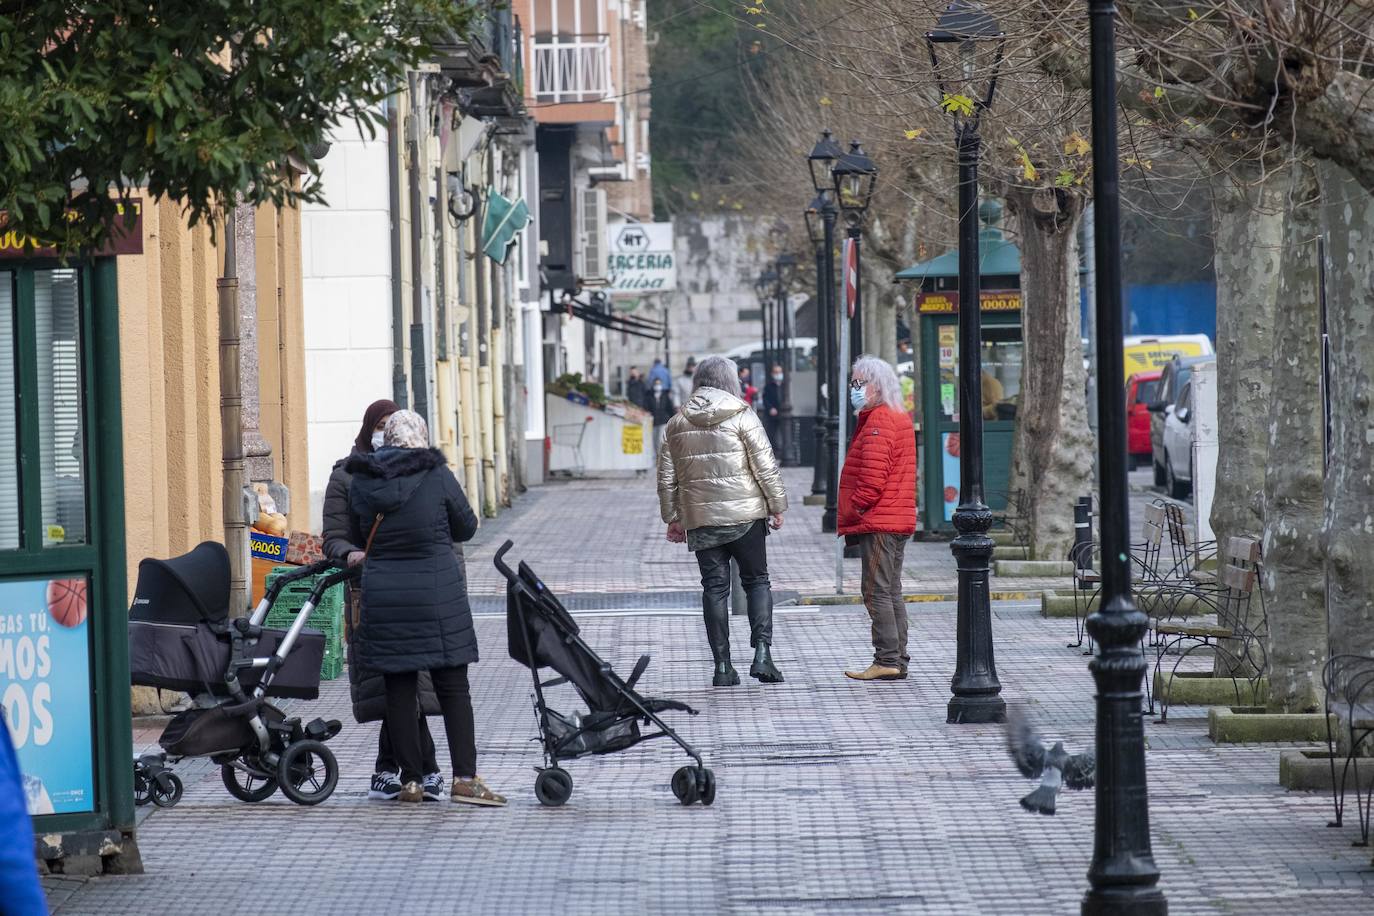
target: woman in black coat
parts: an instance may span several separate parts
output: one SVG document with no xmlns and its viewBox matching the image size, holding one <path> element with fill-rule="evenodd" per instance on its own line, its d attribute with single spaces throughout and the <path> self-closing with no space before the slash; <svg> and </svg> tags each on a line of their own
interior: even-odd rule
<svg viewBox="0 0 1374 916">
<path fill-rule="evenodd" d="M 478 528 L 476 517 L 441 452 L 428 446 L 428 431 L 420 415 L 404 410 L 394 413 L 386 424 L 383 448 L 372 454 L 354 454 L 344 466 L 353 476 L 350 492 L 351 537 L 368 546 L 363 564 L 361 621 L 352 638 L 359 665 L 384 675 L 387 717 L 401 771 L 401 801 L 421 801 L 424 796 L 420 739 L 415 725 L 418 711 L 417 672 L 428 670 L 443 714 L 454 776 L 449 795 L 453 801 L 481 805 L 505 805 L 505 799 L 487 788 L 476 772 L 476 745 L 467 669 L 479 656 L 467 594 L 464 568 L 453 553 L 453 542 L 470 540 Z"/>
<path fill-rule="evenodd" d="M 354 717 L 360 723 L 380 721 L 377 758 L 369 789 L 369 798 L 392 800 L 401 793 L 400 766 L 392 749 L 393 741 L 385 717 L 385 690 L 382 673 L 367 671 L 359 664 L 351 640 L 347 648 L 350 688 Z M 352 514 L 349 507 L 349 492 L 352 476 L 345 468 L 347 457 L 335 462 L 325 493 L 323 505 L 323 552 L 327 558 L 355 564 L 363 559 L 363 545 L 352 540 Z M 427 674 L 422 674 L 420 680 L 421 713 L 417 725 L 421 743 L 424 773 L 423 785 L 426 797 L 437 801 L 443 797 L 444 786 L 437 761 L 435 747 L 425 716 L 441 714 Z M 381 399 L 368 406 L 350 455 L 371 454 L 381 447 L 386 420 L 400 408 L 392 400 Z M 350 584 L 346 591 L 346 615 L 352 620 L 355 614 L 356 591 Z"/>
</svg>

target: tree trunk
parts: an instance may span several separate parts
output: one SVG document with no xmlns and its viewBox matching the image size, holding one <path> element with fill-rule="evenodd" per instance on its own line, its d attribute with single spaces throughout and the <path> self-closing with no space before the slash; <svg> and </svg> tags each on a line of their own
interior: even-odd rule
<svg viewBox="0 0 1374 916">
<path fill-rule="evenodd" d="M 1325 480 L 1325 520 L 1323 536 L 1329 564 L 1330 645 L 1338 652 L 1374 656 L 1374 501 L 1374 407 L 1370 404 L 1374 385 L 1374 264 L 1371 260 L 1370 232 L 1374 232 L 1374 199 L 1342 168 L 1323 162 L 1320 171 L 1323 192 L 1322 227 L 1328 241 L 1327 302 L 1331 355 L 1330 401 L 1332 422 L 1331 457 Z"/>
<path fill-rule="evenodd" d="M 1321 545 L 1323 451 L 1320 388 L 1320 323 L 1317 246 L 1318 216 L 1316 177 L 1303 168 L 1294 178 L 1294 195 L 1287 218 L 1279 286 L 1279 301 L 1274 328 L 1268 435 L 1269 456 L 1264 476 L 1263 593 L 1269 628 L 1270 709 L 1284 712 L 1309 712 L 1320 708 L 1320 678 L 1326 652 L 1325 591 Z M 1250 626 L 1259 624 L 1258 608 L 1252 608 Z M 1226 661 L 1219 653 L 1218 666 Z"/>
<path fill-rule="evenodd" d="M 1258 536 L 1262 530 L 1265 469 L 1269 443 L 1267 433 L 1275 311 L 1279 291 L 1280 255 L 1283 248 L 1284 211 L 1291 182 L 1286 172 L 1272 176 L 1264 185 L 1245 185 L 1223 175 L 1214 188 L 1215 265 L 1217 282 L 1217 402 L 1218 450 L 1215 497 L 1209 521 L 1222 551 L 1230 536 Z"/>
<path fill-rule="evenodd" d="M 1082 365 L 1076 233 L 1084 203 L 1083 198 L 1063 191 L 1011 189 L 1007 197 L 1021 230 L 1024 353 L 1010 489 L 1024 489 L 1029 507 L 1030 551 L 1035 559 L 1064 560 L 1073 539 L 1073 505 L 1091 489 L 1093 438 L 1087 422 L 1085 373 Z"/>
</svg>

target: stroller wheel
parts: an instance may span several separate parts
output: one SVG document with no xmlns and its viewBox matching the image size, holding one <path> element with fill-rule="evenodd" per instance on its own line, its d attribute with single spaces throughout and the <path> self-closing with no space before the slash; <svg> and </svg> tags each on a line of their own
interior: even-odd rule
<svg viewBox="0 0 1374 916">
<path fill-rule="evenodd" d="M 315 805 L 327 799 L 336 788 L 338 777 L 338 765 L 334 754 L 321 742 L 309 739 L 290 743 L 280 757 L 277 768 L 276 780 L 283 794 L 292 801 L 301 805 Z"/>
<path fill-rule="evenodd" d="M 566 771 L 557 767 L 551 767 L 540 771 L 536 779 L 535 788 L 536 797 L 542 805 L 550 807 L 559 807 L 566 803 L 572 794 L 573 782 L 571 775 Z"/>
<path fill-rule="evenodd" d="M 222 764 L 221 769 L 222 780 L 228 792 L 241 801 L 252 803 L 263 801 L 276 792 L 278 784 L 276 779 L 249 772 L 231 764 Z"/>
<path fill-rule="evenodd" d="M 698 799 L 703 806 L 709 806 L 715 801 L 716 785 L 714 774 L 709 768 L 700 767 L 695 770 Z"/>
<path fill-rule="evenodd" d="M 695 768 L 688 766 L 683 766 L 674 773 L 671 783 L 672 791 L 682 805 L 687 806 L 697 801 L 699 796 L 698 785 Z"/>
<path fill-rule="evenodd" d="M 152 800 L 152 796 L 148 778 L 136 769 L 134 775 L 134 798 L 136 806 L 143 806 L 149 804 Z"/>
<path fill-rule="evenodd" d="M 170 808 L 179 802 L 183 794 L 184 788 L 180 778 L 170 772 L 153 777 L 149 782 L 151 799 L 157 806 Z"/>
</svg>

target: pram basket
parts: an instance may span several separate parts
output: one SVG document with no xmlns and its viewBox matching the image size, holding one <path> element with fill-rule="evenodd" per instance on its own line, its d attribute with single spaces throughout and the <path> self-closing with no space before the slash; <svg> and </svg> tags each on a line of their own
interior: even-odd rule
<svg viewBox="0 0 1374 916">
<path fill-rule="evenodd" d="M 507 580 L 507 622 L 509 655 L 532 671 L 534 703 L 546 765 L 540 769 L 534 789 L 540 802 L 550 807 L 565 804 L 572 792 L 572 776 L 559 766 L 560 760 L 614 753 L 654 738 L 666 737 L 675 742 L 696 764 L 682 767 L 673 775 L 670 787 L 684 806 L 697 801 L 709 806 L 715 798 L 715 778 L 698 752 L 665 723 L 658 713 L 679 710 L 696 716 L 697 710 L 679 701 L 641 696 L 634 688 L 651 661 L 648 655 L 641 656 L 627 680 L 622 678 L 582 639 L 577 622 L 532 570 L 522 561 L 514 571 L 503 560 L 514 545 L 508 539 L 496 553 L 495 566 Z M 561 714 L 547 705 L 545 690 L 570 682 L 588 706 L 587 714 Z M 542 667 L 553 668 L 558 676 L 545 682 L 539 674 Z M 640 725 L 657 729 L 642 733 Z"/>
</svg>

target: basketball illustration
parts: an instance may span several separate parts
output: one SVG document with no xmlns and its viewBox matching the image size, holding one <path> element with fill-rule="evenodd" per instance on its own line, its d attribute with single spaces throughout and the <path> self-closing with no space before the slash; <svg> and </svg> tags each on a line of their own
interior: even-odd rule
<svg viewBox="0 0 1374 916">
<path fill-rule="evenodd" d="M 947 436 L 946 446 L 946 450 L 949 455 L 953 457 L 960 457 L 960 435 L 957 433 L 952 433 Z"/>
<path fill-rule="evenodd" d="M 46 596 L 48 611 L 52 618 L 61 626 L 71 628 L 79 626 L 85 621 L 87 614 L 87 582 L 83 579 L 60 579 L 49 581 Z"/>
</svg>

